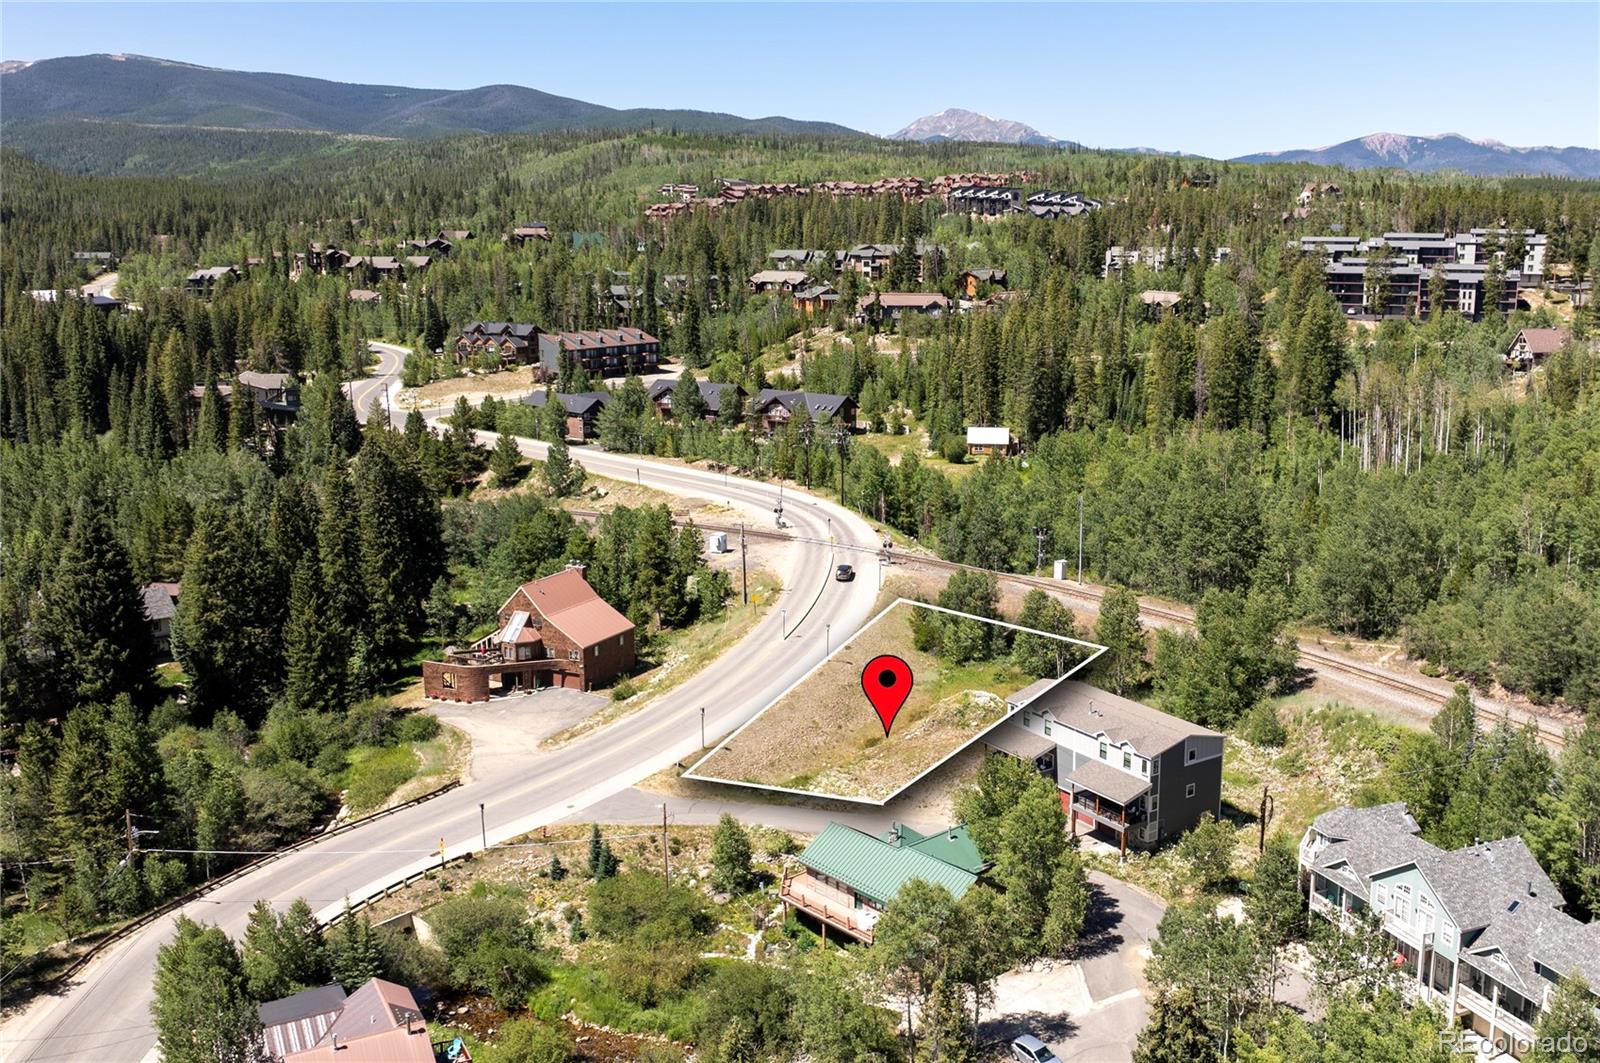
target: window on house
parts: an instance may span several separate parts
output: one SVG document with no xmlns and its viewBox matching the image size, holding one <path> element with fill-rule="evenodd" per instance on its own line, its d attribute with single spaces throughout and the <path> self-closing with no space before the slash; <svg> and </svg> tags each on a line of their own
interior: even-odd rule
<svg viewBox="0 0 1600 1063">
<path fill-rule="evenodd" d="M 1192 762 L 1197 759 L 1198 750 L 1191 746 L 1187 748 L 1187 760 Z"/>
<path fill-rule="evenodd" d="M 1192 783 L 1186 784 L 1185 795 L 1186 798 L 1194 798 L 1196 794 L 1196 784 Z"/>
<path fill-rule="evenodd" d="M 568 651 L 568 661 L 577 661 L 581 660 L 581 651 L 576 649 Z"/>
<path fill-rule="evenodd" d="M 1123 757 L 1123 768 L 1128 771 L 1132 766 L 1132 754 L 1124 750 Z"/>
<path fill-rule="evenodd" d="M 1107 759 L 1108 753 L 1108 747 L 1106 742 L 1100 741 L 1098 748 L 1098 755 L 1101 760 Z"/>
</svg>

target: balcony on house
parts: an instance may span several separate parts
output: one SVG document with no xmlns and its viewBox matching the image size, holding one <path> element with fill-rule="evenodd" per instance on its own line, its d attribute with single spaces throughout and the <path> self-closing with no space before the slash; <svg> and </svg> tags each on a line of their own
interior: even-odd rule
<svg viewBox="0 0 1600 1063">
<path fill-rule="evenodd" d="M 875 925 L 882 913 L 847 890 L 831 883 L 810 871 L 791 872 L 785 873 L 780 890 L 780 898 L 787 905 L 804 912 L 823 925 L 826 938 L 826 928 L 830 927 L 867 944 L 872 942 Z"/>
</svg>

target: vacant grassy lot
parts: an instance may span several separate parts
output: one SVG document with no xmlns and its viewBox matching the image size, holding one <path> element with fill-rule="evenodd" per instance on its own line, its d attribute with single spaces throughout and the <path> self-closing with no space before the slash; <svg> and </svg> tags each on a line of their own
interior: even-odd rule
<svg viewBox="0 0 1600 1063">
<path fill-rule="evenodd" d="M 919 606 L 903 601 L 847 642 L 837 653 L 694 768 L 693 776 L 810 791 L 818 794 L 878 801 L 886 800 L 923 773 L 968 744 L 1006 715 L 1005 697 L 1034 680 L 1004 660 L 955 664 L 915 648 L 910 620 Z M 861 686 L 861 668 L 879 654 L 896 654 L 909 664 L 914 677 L 913 689 L 887 737 Z"/>
</svg>

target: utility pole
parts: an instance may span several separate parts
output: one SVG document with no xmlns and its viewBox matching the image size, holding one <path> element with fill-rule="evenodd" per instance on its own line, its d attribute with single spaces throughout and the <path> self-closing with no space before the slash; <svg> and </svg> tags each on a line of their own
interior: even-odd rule
<svg viewBox="0 0 1600 1063">
<path fill-rule="evenodd" d="M 127 858 L 128 869 L 132 872 L 137 846 L 137 834 L 133 824 L 133 815 L 130 809 L 125 809 L 125 819 Z"/>
<path fill-rule="evenodd" d="M 1078 510 L 1078 562 L 1077 566 L 1078 576 L 1077 580 L 1081 587 L 1083 583 L 1083 550 L 1084 528 L 1084 492 L 1080 490 Z"/>
<path fill-rule="evenodd" d="M 1036 551 L 1036 572 L 1042 572 L 1045 553 L 1045 543 L 1047 535 L 1047 529 L 1043 526 L 1035 526 L 1034 533 L 1037 542 Z"/>
<path fill-rule="evenodd" d="M 1259 827 L 1258 853 L 1264 853 L 1265 838 L 1269 821 L 1275 809 L 1275 801 L 1269 794 L 1268 786 L 1264 786 L 1258 819 Z"/>
<path fill-rule="evenodd" d="M 742 582 L 743 590 L 742 595 L 744 604 L 749 604 L 747 557 L 747 549 L 744 522 L 740 521 L 740 546 Z"/>
<path fill-rule="evenodd" d="M 667 804 L 662 802 L 662 840 L 664 883 L 670 886 L 670 879 L 669 846 L 667 830 L 668 817 Z"/>
</svg>

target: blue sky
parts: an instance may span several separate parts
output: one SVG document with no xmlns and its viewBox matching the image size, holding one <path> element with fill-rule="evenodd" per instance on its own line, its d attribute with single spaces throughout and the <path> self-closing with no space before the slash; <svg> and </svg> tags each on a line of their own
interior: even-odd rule
<svg viewBox="0 0 1600 1063">
<path fill-rule="evenodd" d="M 1470 3 L 974 5 L 945 4 L 545 5 L 435 4 L 36 4 L 7 1 L 0 9 L 0 47 L 8 60 L 100 52 L 132 52 L 221 67 L 284 72 L 339 80 L 451 88 L 510 82 L 612 106 L 666 106 L 826 120 L 885 135 L 921 115 L 956 106 L 1029 123 L 1047 134 L 1105 147 L 1146 146 L 1226 157 L 1258 150 L 1316 147 L 1378 131 L 1429 134 L 1449 131 L 1516 144 L 1600 145 L 1600 3 Z M 1489 70 L 1504 71 L 1509 83 L 1496 91 L 1484 79 Z"/>
</svg>

